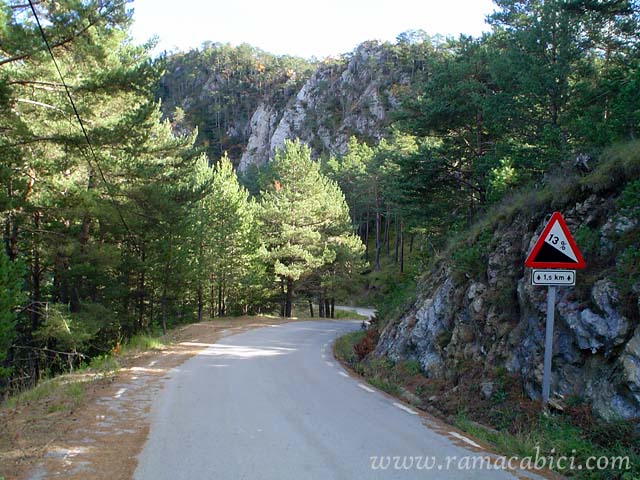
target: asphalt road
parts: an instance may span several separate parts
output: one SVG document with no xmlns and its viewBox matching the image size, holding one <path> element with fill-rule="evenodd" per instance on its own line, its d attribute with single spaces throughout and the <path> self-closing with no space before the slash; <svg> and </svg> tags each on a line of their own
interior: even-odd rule
<svg viewBox="0 0 640 480">
<path fill-rule="evenodd" d="M 537 478 L 528 474 L 489 470 L 466 470 L 471 458 L 486 454 L 443 428 L 429 428 L 425 419 L 406 406 L 347 375 L 331 355 L 331 344 L 336 337 L 359 327 L 359 322 L 308 321 L 263 328 L 225 338 L 175 369 L 154 403 L 149 437 L 140 456 L 134 480 L 220 479 L 303 480 L 421 478 L 444 479 L 464 479 Z"/>
</svg>

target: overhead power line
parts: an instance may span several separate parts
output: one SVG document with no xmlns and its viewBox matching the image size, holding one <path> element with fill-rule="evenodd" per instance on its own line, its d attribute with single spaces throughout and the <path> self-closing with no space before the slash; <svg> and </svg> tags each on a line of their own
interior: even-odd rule
<svg viewBox="0 0 640 480">
<path fill-rule="evenodd" d="M 110 185 L 107 181 L 99 162 L 93 146 L 70 91 L 59 66 L 45 32 L 42 26 L 34 5 L 33 0 L 28 0 L 28 2 L 43 40 L 46 46 L 65 91 L 70 104 L 80 127 L 89 149 L 93 162 L 88 157 L 87 160 L 90 168 L 97 171 L 101 180 L 104 184 L 108 195 L 115 208 L 122 223 L 127 232 L 131 235 L 133 235 L 119 208 L 111 192 Z"/>
</svg>

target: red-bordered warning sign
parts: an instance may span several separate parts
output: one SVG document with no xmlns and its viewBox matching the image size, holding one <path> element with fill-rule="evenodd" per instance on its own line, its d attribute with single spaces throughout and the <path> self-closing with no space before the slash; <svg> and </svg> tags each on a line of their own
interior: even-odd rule
<svg viewBox="0 0 640 480">
<path fill-rule="evenodd" d="M 562 216 L 559 212 L 554 212 L 525 262 L 525 266 L 532 268 L 539 268 L 580 269 L 584 268 L 586 264 Z"/>
</svg>

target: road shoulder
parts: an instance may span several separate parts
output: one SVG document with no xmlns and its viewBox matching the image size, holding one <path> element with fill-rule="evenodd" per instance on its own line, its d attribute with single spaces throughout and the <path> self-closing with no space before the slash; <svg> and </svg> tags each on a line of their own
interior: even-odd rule
<svg viewBox="0 0 640 480">
<path fill-rule="evenodd" d="M 84 393 L 81 402 L 71 410 L 56 411 L 48 398 L 12 408 L 0 408 L 0 478 L 19 479 L 63 478 L 69 480 L 131 478 L 137 464 L 137 458 L 147 438 L 152 400 L 172 370 L 221 338 L 255 328 L 295 321 L 291 319 L 256 317 L 241 317 L 187 325 L 170 333 L 167 343 L 163 348 L 118 358 L 120 368 L 113 374 L 93 376 L 83 383 Z M 69 377 L 69 382 L 79 381 L 76 374 Z"/>
</svg>

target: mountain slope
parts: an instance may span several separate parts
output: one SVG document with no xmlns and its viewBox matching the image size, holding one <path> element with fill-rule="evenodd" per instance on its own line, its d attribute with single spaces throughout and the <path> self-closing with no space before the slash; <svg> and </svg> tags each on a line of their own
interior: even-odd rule
<svg viewBox="0 0 640 480">
<path fill-rule="evenodd" d="M 312 148 L 314 156 L 344 154 L 351 135 L 373 144 L 383 137 L 387 129 L 390 113 L 398 104 L 398 97 L 409 81 L 416 57 L 409 62 L 403 58 L 401 46 L 371 42 L 364 42 L 351 54 L 314 63 L 291 57 L 276 57 L 249 46 L 232 47 L 228 45 L 208 44 L 200 50 L 171 56 L 158 91 L 164 113 L 177 131 L 199 130 L 198 142 L 206 148 L 211 159 L 217 159 L 226 151 L 241 171 L 253 164 L 260 165 L 269 160 L 276 148 L 281 147 L 286 139 L 300 139 Z"/>
<path fill-rule="evenodd" d="M 586 259 L 588 268 L 577 273 L 576 288 L 560 287 L 557 295 L 552 378 L 552 390 L 560 403 L 574 397 L 592 404 L 594 410 L 604 418 L 640 418 L 640 178 L 640 144 L 635 142 L 609 150 L 594 173 L 583 177 L 564 171 L 543 190 L 526 192 L 511 198 L 464 234 L 463 239 L 453 243 L 420 282 L 417 297 L 408 307 L 382 329 L 375 356 L 417 360 L 428 377 L 446 380 L 454 385 L 472 380 L 478 387 L 477 394 L 481 395 L 481 385 L 495 377 L 495 372 L 504 369 L 519 377 L 525 392 L 532 398 L 539 398 L 541 389 L 546 303 L 546 288 L 531 286 L 529 270 L 524 268 L 524 260 L 553 210 L 561 211 Z"/>
</svg>

